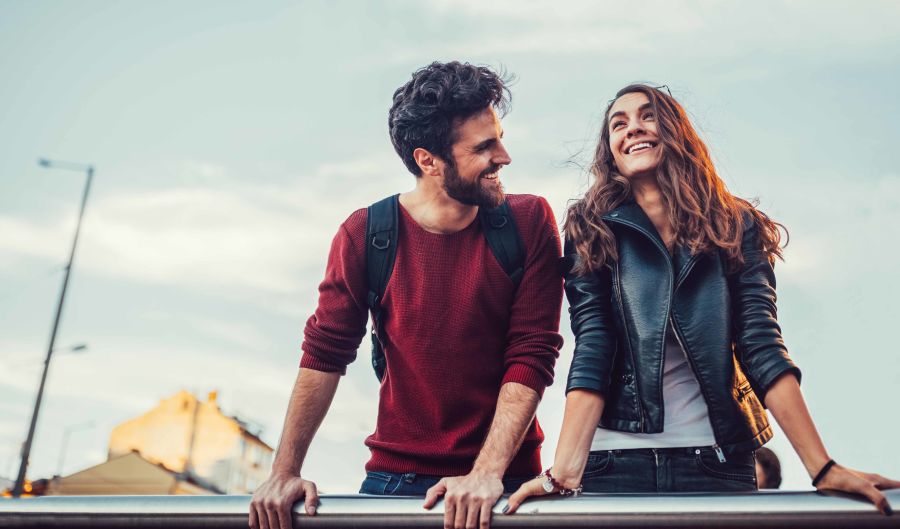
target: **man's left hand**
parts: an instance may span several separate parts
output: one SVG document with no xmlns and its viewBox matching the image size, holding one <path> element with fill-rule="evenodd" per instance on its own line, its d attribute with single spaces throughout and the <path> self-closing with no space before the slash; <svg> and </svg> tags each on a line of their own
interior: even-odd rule
<svg viewBox="0 0 900 529">
<path fill-rule="evenodd" d="M 504 489 L 500 478 L 484 474 L 471 473 L 464 476 L 444 478 L 427 491 L 424 508 L 431 509 L 442 495 L 445 500 L 444 529 L 473 529 L 477 527 L 481 529 L 488 529 L 493 507 L 502 494 Z"/>
</svg>

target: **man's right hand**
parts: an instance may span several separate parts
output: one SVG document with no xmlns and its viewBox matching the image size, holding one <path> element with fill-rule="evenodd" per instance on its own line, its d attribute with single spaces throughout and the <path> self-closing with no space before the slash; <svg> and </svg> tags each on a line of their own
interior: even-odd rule
<svg viewBox="0 0 900 529">
<path fill-rule="evenodd" d="M 315 516 L 319 499 L 315 483 L 303 479 L 297 475 L 279 474 L 273 474 L 255 492 L 250 504 L 249 521 L 250 527 L 254 529 L 292 529 L 292 509 L 295 502 L 305 498 L 305 510 L 308 515 Z"/>
</svg>

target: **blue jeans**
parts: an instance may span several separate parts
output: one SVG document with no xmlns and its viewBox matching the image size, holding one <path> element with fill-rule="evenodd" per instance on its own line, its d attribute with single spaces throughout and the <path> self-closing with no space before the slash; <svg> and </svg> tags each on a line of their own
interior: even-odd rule
<svg viewBox="0 0 900 529">
<path fill-rule="evenodd" d="M 726 455 L 726 462 L 721 462 L 712 448 L 708 447 L 690 448 L 639 449 L 599 451 L 590 452 L 582 481 L 584 492 L 611 493 L 696 492 L 753 491 L 757 490 L 755 467 L 755 453 L 749 452 Z"/>
<path fill-rule="evenodd" d="M 425 475 L 413 473 L 395 473 L 375 471 L 369 471 L 362 483 L 360 490 L 360 494 L 403 496 L 424 496 L 429 488 L 440 482 L 441 476 Z M 504 493 L 514 493 L 523 483 L 530 480 L 533 476 L 526 477 L 503 477 Z"/>
</svg>

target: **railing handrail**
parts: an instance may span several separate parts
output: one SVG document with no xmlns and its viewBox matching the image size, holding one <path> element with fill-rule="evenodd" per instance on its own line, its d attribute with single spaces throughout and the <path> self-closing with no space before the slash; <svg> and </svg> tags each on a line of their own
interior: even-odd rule
<svg viewBox="0 0 900 529">
<path fill-rule="evenodd" d="M 883 517 L 873 506 L 859 498 L 842 495 L 810 492 L 764 491 L 756 493 L 587 494 L 577 498 L 546 497 L 526 502 L 517 514 L 509 516 L 499 514 L 506 500 L 498 502 L 492 524 L 496 527 L 751 527 L 859 527 L 900 527 L 900 516 Z M 250 496 L 50 496 L 37 498 L 0 500 L 0 528 L 45 527 L 97 527 L 102 528 L 139 527 L 246 527 Z M 302 515 L 302 504 L 295 505 L 295 527 L 441 527 L 443 517 L 441 504 L 430 511 L 422 509 L 423 498 L 414 497 L 386 497 L 355 495 L 322 495 L 317 517 Z M 885 491 L 890 502 L 900 508 L 900 490 Z"/>
</svg>

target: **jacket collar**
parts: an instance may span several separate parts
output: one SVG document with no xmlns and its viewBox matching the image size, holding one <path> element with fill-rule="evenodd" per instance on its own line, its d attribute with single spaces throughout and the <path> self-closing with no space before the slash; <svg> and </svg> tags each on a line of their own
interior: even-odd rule
<svg viewBox="0 0 900 529">
<path fill-rule="evenodd" d="M 625 225 L 641 233 L 654 243 L 672 266 L 676 287 L 682 282 L 698 257 L 698 255 L 692 255 L 688 249 L 682 245 L 676 245 L 673 255 L 669 253 L 661 237 L 652 222 L 637 202 L 632 199 L 624 202 L 602 217 L 605 221 Z"/>
<path fill-rule="evenodd" d="M 667 250 L 658 232 L 652 222 L 637 202 L 632 199 L 624 202 L 614 209 L 601 217 L 606 221 L 625 225 L 642 233 L 653 241 L 665 255 L 669 255 Z"/>
</svg>

